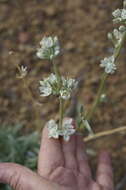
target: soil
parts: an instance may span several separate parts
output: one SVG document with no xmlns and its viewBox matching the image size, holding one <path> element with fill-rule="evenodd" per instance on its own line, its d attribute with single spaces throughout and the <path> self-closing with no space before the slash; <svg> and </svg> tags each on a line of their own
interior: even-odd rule
<svg viewBox="0 0 126 190">
<path fill-rule="evenodd" d="M 46 35 L 57 35 L 61 41 L 61 45 L 63 48 L 62 55 L 56 59 L 56 62 L 59 66 L 60 70 L 63 75 L 68 75 L 75 78 L 80 72 L 84 77 L 83 88 L 80 89 L 79 100 L 84 105 L 87 110 L 91 107 L 92 103 L 97 91 L 102 71 L 99 65 L 100 60 L 105 56 L 110 55 L 112 51 L 112 45 L 107 39 L 107 33 L 113 29 L 111 12 L 118 7 L 121 9 L 122 1 L 104 0 L 52 0 L 16 0 L 18 1 L 0 0 L 0 58 L 1 62 L 0 87 L 0 121 L 1 125 L 13 125 L 19 123 L 24 124 L 26 131 L 35 130 L 42 127 L 49 118 L 57 117 L 58 107 L 58 101 L 51 98 L 40 98 L 38 88 L 39 82 L 43 77 L 48 75 L 51 71 L 52 67 L 49 62 L 40 60 L 36 57 L 36 50 L 42 37 Z M 106 86 L 107 102 L 101 104 L 96 112 L 92 121 L 93 131 L 98 132 L 126 125 L 126 92 L 125 88 L 126 76 L 125 71 L 126 67 L 125 60 L 125 49 L 122 49 L 117 72 L 109 77 Z M 111 136 L 101 138 L 93 142 L 87 143 L 87 150 L 91 157 L 91 162 L 96 163 L 96 154 L 102 149 L 107 149 L 111 152 L 112 156 L 115 179 L 116 184 L 122 179 L 126 172 L 126 139 L 126 133 L 122 133 Z M 28 85 L 32 93 L 32 99 L 22 81 L 16 77 L 18 72 L 16 65 L 23 65 L 28 67 L 28 75 L 25 79 L 25 85 Z"/>
</svg>

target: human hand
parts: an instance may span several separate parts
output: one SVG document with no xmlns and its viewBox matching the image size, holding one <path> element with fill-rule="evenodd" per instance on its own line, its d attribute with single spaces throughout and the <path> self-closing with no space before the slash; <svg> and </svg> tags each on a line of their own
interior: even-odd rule
<svg viewBox="0 0 126 190">
<path fill-rule="evenodd" d="M 86 154 L 84 151 L 85 149 L 84 144 L 82 140 L 82 137 L 78 135 L 72 136 L 69 142 L 65 142 L 62 138 L 57 140 L 48 138 L 48 132 L 47 128 L 44 128 L 43 132 L 41 145 L 39 155 L 38 168 L 38 172 L 36 173 L 22 166 L 16 164 L 10 163 L 0 163 L 0 182 L 9 184 L 13 188 L 16 190 L 114 190 L 113 183 L 113 175 L 111 166 L 111 162 L 109 156 L 107 152 L 102 152 L 99 157 L 96 181 L 92 179 L 91 171 L 89 166 Z"/>
</svg>

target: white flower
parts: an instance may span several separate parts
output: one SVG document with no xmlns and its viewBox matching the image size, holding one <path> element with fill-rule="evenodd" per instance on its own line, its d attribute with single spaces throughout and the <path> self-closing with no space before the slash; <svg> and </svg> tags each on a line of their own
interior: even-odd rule
<svg viewBox="0 0 126 190">
<path fill-rule="evenodd" d="M 78 83 L 75 79 L 70 78 L 64 79 L 66 78 L 62 77 L 63 85 L 65 87 L 69 88 L 73 89 L 71 88 L 76 88 Z"/>
<path fill-rule="evenodd" d="M 44 37 L 40 42 L 40 46 L 42 47 L 38 48 L 36 55 L 38 56 L 36 57 L 39 57 L 41 59 L 49 59 L 51 60 L 57 56 L 60 52 L 60 48 L 58 39 L 55 35 L 55 37 Z"/>
<path fill-rule="evenodd" d="M 63 121 L 62 128 L 62 132 L 61 133 L 63 137 L 63 138 L 65 141 L 69 141 L 71 135 L 73 135 L 76 131 L 75 127 L 73 125 L 73 120 L 70 118 L 65 118 Z"/>
<path fill-rule="evenodd" d="M 111 32 L 110 31 L 107 35 L 107 36 L 109 40 L 113 40 L 113 36 Z"/>
<path fill-rule="evenodd" d="M 118 29 L 114 29 L 113 31 L 114 37 L 118 40 L 120 40 L 122 38 L 122 34 Z"/>
<path fill-rule="evenodd" d="M 46 78 L 42 81 L 40 81 L 40 87 L 39 88 L 41 96 L 48 96 L 52 94 L 56 94 L 57 93 L 56 89 L 53 88 L 54 85 L 57 85 L 57 81 L 58 83 L 56 76 L 56 74 L 55 76 L 52 72 L 49 77 Z"/>
<path fill-rule="evenodd" d="M 44 80 L 45 81 L 40 81 L 40 85 L 41 85 L 39 88 L 41 96 L 49 96 L 52 92 L 52 88 L 50 84 L 49 85 L 48 81 Z"/>
<path fill-rule="evenodd" d="M 46 50 L 47 51 L 43 50 L 45 49 L 39 48 L 37 50 L 36 56 L 37 54 L 37 58 L 38 57 L 41 59 L 48 59 L 49 57 L 48 53 L 49 54 L 50 53 Z"/>
<path fill-rule="evenodd" d="M 115 39 L 115 47 L 117 48 L 120 44 L 122 40 L 123 34 L 123 32 L 117 29 L 114 29 L 113 31 L 113 35 Z M 119 27 L 119 29 L 120 29 L 120 28 Z"/>
<path fill-rule="evenodd" d="M 66 141 L 69 141 L 71 135 L 75 133 L 76 131 L 72 123 L 74 121 L 70 118 L 65 118 L 63 121 L 62 125 L 62 129 L 58 131 L 60 132 L 59 133 L 62 137 L 63 135 L 63 139 Z"/>
<path fill-rule="evenodd" d="M 122 19 L 125 20 L 126 20 L 126 9 L 122 9 L 121 16 Z"/>
<path fill-rule="evenodd" d="M 56 120 L 51 120 L 47 122 L 46 127 L 48 128 L 49 134 L 49 138 L 52 138 L 50 137 L 57 139 L 60 137 L 58 136 L 62 136 L 65 141 L 69 141 L 71 135 L 75 133 L 76 131 L 72 123 L 74 121 L 70 118 L 65 118 L 64 120 L 63 118 L 62 129 L 59 129 L 58 124 L 54 121 Z"/>
<path fill-rule="evenodd" d="M 120 9 L 116 9 L 116 10 L 112 12 L 113 17 L 117 18 L 120 17 L 121 17 L 121 10 Z"/>
<path fill-rule="evenodd" d="M 73 90 L 74 90 L 77 85 L 77 81 L 74 79 L 66 79 L 63 77 L 61 77 L 61 83 L 59 87 L 59 83 L 58 80 L 56 76 L 56 75 L 52 73 L 51 75 L 50 73 L 50 76 L 41 81 L 40 82 L 40 86 L 39 88 L 41 96 L 47 96 L 51 95 L 51 94 L 60 96 L 61 98 L 66 100 L 70 98 L 72 91 Z"/>
<path fill-rule="evenodd" d="M 25 77 L 27 75 L 28 71 L 27 72 L 27 67 L 22 65 L 20 68 L 20 75 L 16 77 L 18 78 L 22 78 L 21 79 Z"/>
<path fill-rule="evenodd" d="M 48 81 L 52 84 L 58 82 L 57 79 L 56 75 L 52 73 L 51 73 L 49 77 L 48 76 Z"/>
<path fill-rule="evenodd" d="M 66 100 L 70 98 L 71 94 L 71 90 L 70 92 L 67 88 L 66 90 L 64 89 L 62 90 L 61 88 L 60 93 L 61 98 Z"/>
<path fill-rule="evenodd" d="M 57 36 L 55 36 L 54 39 L 54 55 L 57 56 L 60 52 L 60 48 L 59 41 Z"/>
<path fill-rule="evenodd" d="M 27 67 L 25 66 L 21 66 L 21 73 L 22 77 L 25 77 L 27 74 Z"/>
<path fill-rule="evenodd" d="M 58 125 L 56 124 L 55 120 L 51 120 L 49 121 L 48 121 L 46 125 L 48 129 L 49 133 L 49 138 L 54 137 L 52 138 L 58 139 L 59 137 Z"/>
<path fill-rule="evenodd" d="M 115 48 L 119 48 L 118 47 L 120 44 L 123 38 L 124 32 L 126 31 L 126 27 L 122 25 L 118 28 L 120 29 L 114 29 L 113 32 L 109 33 L 108 32 L 108 37 L 113 43 L 115 47 Z"/>
<path fill-rule="evenodd" d="M 65 99 L 69 99 L 73 90 L 77 87 L 78 82 L 74 79 L 70 79 L 72 78 L 68 79 L 68 77 L 66 80 L 63 76 L 62 78 L 62 82 L 63 86 L 60 91 L 60 94 L 61 98 Z"/>
<path fill-rule="evenodd" d="M 126 9 L 118 9 L 116 10 L 115 10 L 112 14 L 114 18 L 113 21 L 116 23 L 118 23 L 126 21 Z"/>
<path fill-rule="evenodd" d="M 67 80 L 67 84 L 68 88 L 69 88 L 73 89 L 77 87 L 78 83 L 75 79 L 70 79 L 72 78 L 68 79 Z"/>
<path fill-rule="evenodd" d="M 121 32 L 125 32 L 126 31 L 126 27 L 122 25 L 119 27 L 119 31 Z"/>
<path fill-rule="evenodd" d="M 52 37 L 45 37 L 40 41 L 40 45 L 44 47 L 45 48 L 51 48 L 53 45 L 53 41 Z"/>
<path fill-rule="evenodd" d="M 108 63 L 106 67 L 105 68 L 105 72 L 109 74 L 109 73 L 112 74 L 114 73 L 116 69 L 116 65 L 112 63 Z"/>
<path fill-rule="evenodd" d="M 112 57 L 105 58 L 102 60 L 100 66 L 105 68 L 105 72 L 109 74 L 109 73 L 112 74 L 115 72 L 116 68 L 116 66 L 114 62 L 115 61 L 114 56 L 110 56 Z"/>
</svg>

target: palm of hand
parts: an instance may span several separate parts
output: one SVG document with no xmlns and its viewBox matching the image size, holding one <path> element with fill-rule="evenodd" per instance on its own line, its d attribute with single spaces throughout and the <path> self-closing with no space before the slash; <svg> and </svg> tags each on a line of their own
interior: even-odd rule
<svg viewBox="0 0 126 190">
<path fill-rule="evenodd" d="M 92 180 L 91 172 L 88 163 L 86 154 L 84 152 L 84 147 L 83 142 L 80 136 L 73 136 L 69 142 L 65 142 L 61 140 L 48 139 L 48 133 L 46 128 L 44 128 L 41 146 L 39 155 L 38 168 L 38 174 L 37 174 L 26 168 L 15 164 L 10 164 L 6 163 L 4 164 L 0 164 L 0 182 L 7 183 L 11 185 L 15 190 L 45 190 L 43 189 L 50 190 L 114 190 L 113 186 L 112 171 L 111 165 L 109 157 L 105 152 L 100 155 L 98 168 L 97 171 L 97 175 L 96 182 Z"/>
</svg>

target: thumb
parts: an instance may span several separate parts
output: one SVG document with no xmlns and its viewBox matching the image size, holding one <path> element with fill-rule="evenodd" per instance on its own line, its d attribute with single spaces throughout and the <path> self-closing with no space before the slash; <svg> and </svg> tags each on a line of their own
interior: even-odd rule
<svg viewBox="0 0 126 190">
<path fill-rule="evenodd" d="M 39 186 L 42 186 L 42 182 L 40 177 L 37 174 L 26 168 L 17 164 L 9 163 L 0 163 L 0 183 L 8 184 L 15 190 L 19 190 L 24 189 L 22 190 L 32 189 L 32 190 L 36 189 L 36 184 L 39 190 Z"/>
</svg>

